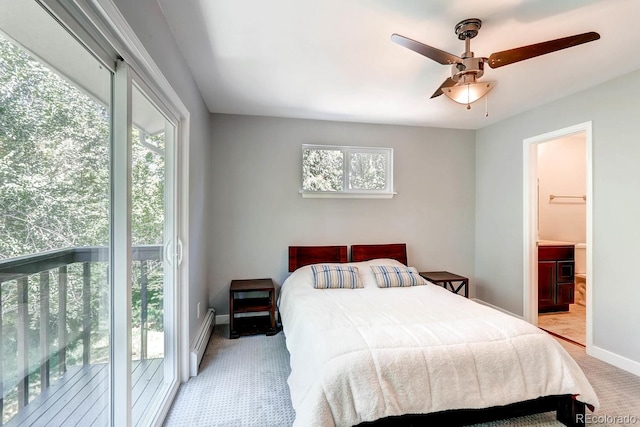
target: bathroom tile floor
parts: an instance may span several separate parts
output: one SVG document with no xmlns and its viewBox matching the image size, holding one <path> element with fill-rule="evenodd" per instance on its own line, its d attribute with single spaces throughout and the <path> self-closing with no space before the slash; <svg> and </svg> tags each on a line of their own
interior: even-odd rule
<svg viewBox="0 0 640 427">
<path fill-rule="evenodd" d="M 579 304 L 571 304 L 568 312 L 539 313 L 538 318 L 538 326 L 547 331 L 575 342 L 586 347 L 586 307 Z"/>
</svg>

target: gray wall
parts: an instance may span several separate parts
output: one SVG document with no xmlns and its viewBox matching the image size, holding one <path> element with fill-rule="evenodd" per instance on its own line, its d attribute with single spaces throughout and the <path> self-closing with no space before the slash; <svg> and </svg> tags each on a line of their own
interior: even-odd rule
<svg viewBox="0 0 640 427">
<path fill-rule="evenodd" d="M 192 337 L 197 325 L 195 303 L 207 300 L 223 314 L 228 312 L 228 285 L 233 278 L 272 277 L 280 284 L 286 276 L 288 245 L 408 242 L 410 263 L 421 269 L 447 269 L 472 278 L 471 294 L 520 315 L 523 311 L 522 252 L 522 139 L 591 120 L 594 134 L 594 234 L 593 239 L 594 345 L 640 364 L 640 333 L 636 308 L 640 293 L 635 267 L 640 254 L 639 202 L 634 191 L 640 184 L 640 151 L 635 124 L 640 112 L 640 71 L 473 132 L 468 131 L 219 115 L 210 117 L 155 0 L 114 1 L 191 113 L 190 192 L 190 278 L 191 282 L 189 324 Z M 349 145 L 389 146 L 395 148 L 395 188 L 399 194 L 391 200 L 302 199 L 298 192 L 300 184 L 300 145 L 306 143 Z"/>
<path fill-rule="evenodd" d="M 213 199 L 211 231 L 214 243 L 208 253 L 211 264 L 210 303 L 221 313 L 228 313 L 228 287 L 232 279 L 271 277 L 280 285 L 287 276 L 288 245 L 315 245 L 407 242 L 409 263 L 421 269 L 443 269 L 473 278 L 474 229 L 475 152 L 474 131 L 379 125 L 213 114 L 211 120 L 211 134 L 213 143 L 211 192 Z M 301 145 L 305 143 L 335 145 L 381 146 L 394 148 L 394 187 L 398 194 L 389 200 L 355 199 L 303 199 L 299 193 L 301 185 Z"/>
<path fill-rule="evenodd" d="M 637 268 L 640 257 L 640 200 L 637 196 L 640 185 L 640 144 L 637 126 L 640 115 L 640 70 L 588 90 L 546 105 L 477 131 L 476 166 L 476 234 L 475 265 L 476 295 L 481 299 L 517 314 L 523 314 L 523 139 L 588 121 L 593 123 L 593 308 L 594 346 L 640 364 L 640 319 L 637 307 L 640 300 L 640 283 Z"/>
<path fill-rule="evenodd" d="M 190 188 L 189 197 L 189 221 L 190 225 L 189 246 L 190 257 L 189 264 L 189 277 L 190 283 L 189 302 L 190 312 L 184 314 L 184 321 L 189 321 L 189 342 L 193 338 L 200 322 L 196 317 L 196 304 L 201 301 L 203 308 L 207 306 L 209 275 L 209 265 L 208 252 L 211 245 L 210 236 L 202 231 L 209 229 L 211 223 L 209 219 L 210 193 L 208 187 L 210 182 L 209 165 L 211 146 L 209 131 L 209 113 L 194 82 L 156 0 L 114 0 L 114 2 L 164 75 L 189 111 L 190 119 L 189 140 L 190 144 L 189 171 Z"/>
</svg>

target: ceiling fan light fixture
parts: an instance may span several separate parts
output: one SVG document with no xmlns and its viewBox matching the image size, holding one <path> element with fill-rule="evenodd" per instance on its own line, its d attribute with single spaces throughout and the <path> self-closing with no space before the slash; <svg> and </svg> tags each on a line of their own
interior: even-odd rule
<svg viewBox="0 0 640 427">
<path fill-rule="evenodd" d="M 470 105 L 483 97 L 495 86 L 496 82 L 471 82 L 469 83 L 463 83 L 442 89 L 443 93 L 449 98 L 454 101 L 461 104 L 467 105 L 469 110 Z"/>
<path fill-rule="evenodd" d="M 488 57 L 476 57 L 471 49 L 471 40 L 477 36 L 482 24 L 481 20 L 477 18 L 469 18 L 461 21 L 456 25 L 455 32 L 459 39 L 465 41 L 465 50 L 459 57 L 450 53 L 397 34 L 391 36 L 392 41 L 417 53 L 443 65 L 451 65 L 451 77 L 447 78 L 433 94 L 432 99 L 444 94 L 455 102 L 465 105 L 470 109 L 471 104 L 484 97 L 495 86 L 496 82 L 479 82 L 475 79 L 484 76 L 484 63 L 488 64 L 490 68 L 496 68 L 533 58 L 600 39 L 600 35 L 595 32 L 589 32 L 547 41 L 493 53 Z M 485 116 L 488 116 L 488 96 L 486 102 Z"/>
</svg>

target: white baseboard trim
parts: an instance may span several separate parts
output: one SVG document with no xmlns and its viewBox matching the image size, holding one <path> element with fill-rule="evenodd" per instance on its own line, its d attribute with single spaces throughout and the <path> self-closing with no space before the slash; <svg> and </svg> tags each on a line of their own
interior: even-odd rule
<svg viewBox="0 0 640 427">
<path fill-rule="evenodd" d="M 587 354 L 593 357 L 626 371 L 640 377 L 640 362 L 634 361 L 623 356 L 621 356 L 612 352 L 595 346 L 587 347 Z"/>
<path fill-rule="evenodd" d="M 473 301 L 483 305 L 487 306 L 504 313 L 523 320 L 523 316 L 519 315 L 516 314 L 502 308 L 489 303 L 477 298 L 469 298 Z"/>
<path fill-rule="evenodd" d="M 229 324 L 229 315 L 217 315 L 216 318 L 216 324 Z"/>
</svg>

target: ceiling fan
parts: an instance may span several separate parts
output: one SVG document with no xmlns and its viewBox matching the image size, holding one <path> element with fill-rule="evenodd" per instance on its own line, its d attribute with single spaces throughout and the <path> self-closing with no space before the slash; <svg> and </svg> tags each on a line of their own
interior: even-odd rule
<svg viewBox="0 0 640 427">
<path fill-rule="evenodd" d="M 470 41 L 477 35 L 482 23 L 481 19 L 469 18 L 458 23 L 455 27 L 455 32 L 459 39 L 465 41 L 465 51 L 460 57 L 397 34 L 391 36 L 392 41 L 444 65 L 451 65 L 451 76 L 444 81 L 433 94 L 431 99 L 444 94 L 453 100 L 462 104 L 466 104 L 469 110 L 471 104 L 485 95 L 495 86 L 495 82 L 480 82 L 476 81 L 484 74 L 484 64 L 488 63 L 491 68 L 496 68 L 600 39 L 600 35 L 595 32 L 589 32 L 530 45 L 494 53 L 487 57 L 475 57 L 470 48 Z"/>
</svg>

